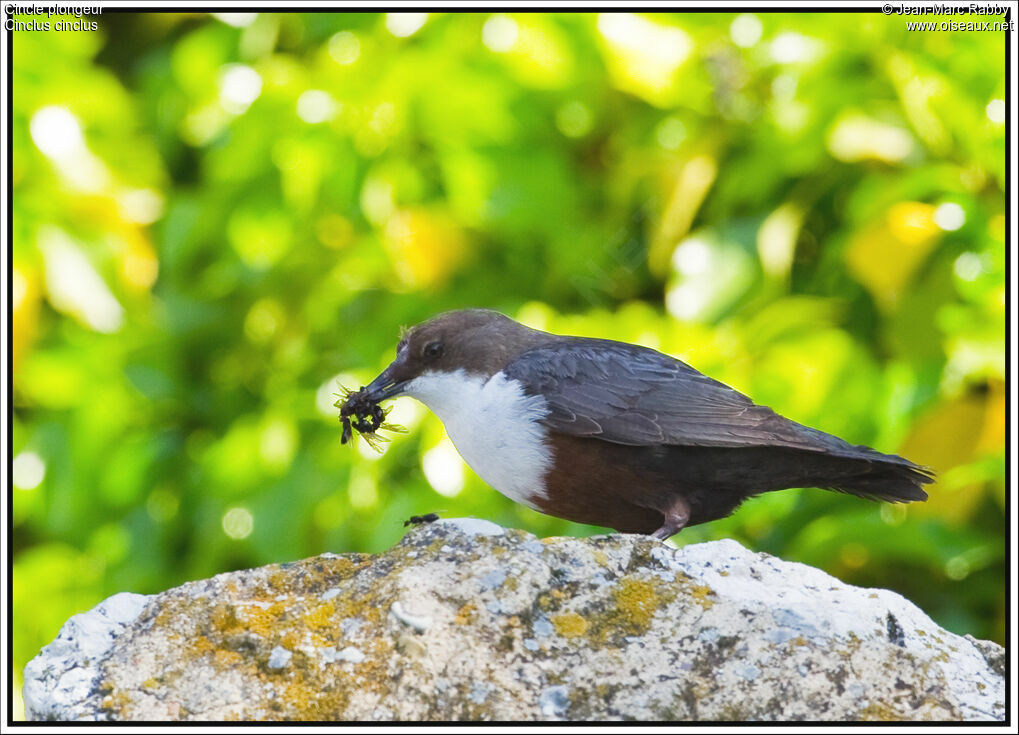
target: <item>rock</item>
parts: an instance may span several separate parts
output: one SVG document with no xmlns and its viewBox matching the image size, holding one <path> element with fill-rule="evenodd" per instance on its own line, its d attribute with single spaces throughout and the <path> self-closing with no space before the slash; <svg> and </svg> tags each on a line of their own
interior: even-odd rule
<svg viewBox="0 0 1019 735">
<path fill-rule="evenodd" d="M 52 720 L 96 720 L 94 709 L 82 706 L 99 683 L 101 667 L 113 646 L 128 625 L 136 619 L 150 599 L 146 596 L 129 593 L 120 593 L 107 599 L 88 612 L 73 616 L 63 626 L 56 640 L 45 648 L 42 653 L 26 665 L 23 696 L 29 719 Z"/>
<path fill-rule="evenodd" d="M 903 597 L 886 590 L 853 588 L 816 569 L 749 551 L 731 540 L 674 548 L 640 535 L 543 539 L 478 520 L 443 520 L 412 529 L 398 546 L 378 556 L 325 554 L 303 561 L 223 574 L 151 596 L 118 595 L 67 622 L 57 639 L 26 667 L 25 704 L 31 719 L 154 720 L 930 720 L 1004 720 L 1003 650 L 997 645 L 948 633 Z"/>
</svg>

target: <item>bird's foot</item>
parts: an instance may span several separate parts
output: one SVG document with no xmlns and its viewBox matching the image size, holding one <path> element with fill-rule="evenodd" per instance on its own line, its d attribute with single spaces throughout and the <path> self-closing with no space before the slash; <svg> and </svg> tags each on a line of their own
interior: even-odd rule
<svg viewBox="0 0 1019 735">
<path fill-rule="evenodd" d="M 681 496 L 676 496 L 669 508 L 663 511 L 664 519 L 664 524 L 650 535 L 655 538 L 664 541 L 677 533 L 683 529 L 689 521 L 690 513 L 690 507 L 688 502 Z"/>
</svg>

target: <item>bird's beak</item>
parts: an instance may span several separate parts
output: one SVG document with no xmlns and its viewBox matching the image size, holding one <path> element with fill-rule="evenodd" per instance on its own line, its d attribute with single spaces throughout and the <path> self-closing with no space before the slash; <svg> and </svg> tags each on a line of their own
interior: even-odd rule
<svg viewBox="0 0 1019 735">
<path fill-rule="evenodd" d="M 409 381 L 400 379 L 395 375 L 399 367 L 398 361 L 394 361 L 365 388 L 367 396 L 370 400 L 376 403 L 386 399 L 400 395 Z"/>
</svg>

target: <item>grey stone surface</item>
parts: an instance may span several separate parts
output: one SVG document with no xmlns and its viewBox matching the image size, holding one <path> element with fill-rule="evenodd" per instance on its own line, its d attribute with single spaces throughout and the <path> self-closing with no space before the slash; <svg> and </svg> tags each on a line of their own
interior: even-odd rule
<svg viewBox="0 0 1019 735">
<path fill-rule="evenodd" d="M 112 596 L 88 612 L 73 616 L 63 626 L 57 638 L 26 666 L 23 698 L 29 719 L 50 720 L 96 720 L 94 707 L 89 703 L 89 696 L 99 683 L 102 666 L 115 642 L 129 624 L 137 618 L 150 598 L 146 596 L 124 592 Z"/>
<path fill-rule="evenodd" d="M 121 594 L 68 621 L 57 639 L 26 667 L 25 702 L 29 718 L 117 720 L 761 720 L 944 720 L 1004 720 L 1003 650 L 998 645 L 948 633 L 903 597 L 885 590 L 853 588 L 816 569 L 751 552 L 731 540 L 673 548 L 647 537 L 630 535 L 544 539 L 470 518 L 416 527 L 396 547 L 378 556 L 326 554 L 298 562 L 235 572 L 187 584 L 152 597 Z"/>
</svg>

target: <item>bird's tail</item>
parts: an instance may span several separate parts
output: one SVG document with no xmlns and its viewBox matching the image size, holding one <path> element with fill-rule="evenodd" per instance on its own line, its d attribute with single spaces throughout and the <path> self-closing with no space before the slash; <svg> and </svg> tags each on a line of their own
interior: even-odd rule
<svg viewBox="0 0 1019 735">
<path fill-rule="evenodd" d="M 896 455 L 882 455 L 852 461 L 852 466 L 862 468 L 858 471 L 847 469 L 851 472 L 842 477 L 831 477 L 826 484 L 819 484 L 820 487 L 847 493 L 873 500 L 880 500 L 888 502 L 903 503 L 926 500 L 929 496 L 922 486 L 934 482 L 935 478 L 932 470 L 915 464 Z"/>
<path fill-rule="evenodd" d="M 928 495 L 922 486 L 935 482 L 935 473 L 930 469 L 897 455 L 883 453 L 863 445 L 851 445 L 838 437 L 794 423 L 799 439 L 809 439 L 813 451 L 801 452 L 803 473 L 813 486 L 847 493 L 873 500 L 901 503 L 927 500 Z"/>
</svg>

